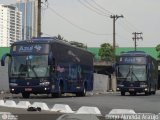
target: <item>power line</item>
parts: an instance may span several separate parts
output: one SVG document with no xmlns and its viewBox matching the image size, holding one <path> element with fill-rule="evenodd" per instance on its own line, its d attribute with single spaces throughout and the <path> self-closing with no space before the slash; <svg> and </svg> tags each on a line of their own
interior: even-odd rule
<svg viewBox="0 0 160 120">
<path fill-rule="evenodd" d="M 73 26 L 81 30 L 89 33 L 95 35 L 105 36 L 107 35 L 111 35 L 113 34 L 108 34 L 102 33 L 104 34 L 98 33 L 96 33 L 81 27 L 75 24 L 63 16 L 61 15 L 52 8 L 49 7 L 50 10 L 58 16 Z"/>
<path fill-rule="evenodd" d="M 94 1 L 96 0 L 92 0 L 94 3 L 96 5 L 103 10 L 109 13 L 110 15 L 113 14 L 113 13 L 108 10 L 104 8 L 96 2 Z"/>
<path fill-rule="evenodd" d="M 125 18 L 125 20 L 128 24 L 129 25 L 136 30 L 140 31 L 142 30 L 140 30 L 130 22 L 126 19 L 128 18 Z"/>
<path fill-rule="evenodd" d="M 131 28 L 127 26 L 125 28 L 124 24 L 120 23 L 118 23 L 119 26 L 128 33 L 130 33 L 134 30 L 132 29 Z M 127 25 L 127 24 L 126 23 L 126 25 Z"/>
<path fill-rule="evenodd" d="M 91 7 L 87 6 L 85 3 L 80 0 L 78 0 L 79 3 L 83 5 L 83 6 L 87 8 L 93 12 L 98 13 L 96 14 L 103 16 L 108 17 L 110 17 L 105 14 L 96 10 Z"/>
<path fill-rule="evenodd" d="M 89 6 L 103 14 L 107 16 L 108 17 L 111 15 L 109 14 L 108 14 L 100 9 L 99 9 L 91 4 L 91 3 L 87 1 L 89 0 L 84 0 L 84 2 L 88 4 Z"/>
</svg>

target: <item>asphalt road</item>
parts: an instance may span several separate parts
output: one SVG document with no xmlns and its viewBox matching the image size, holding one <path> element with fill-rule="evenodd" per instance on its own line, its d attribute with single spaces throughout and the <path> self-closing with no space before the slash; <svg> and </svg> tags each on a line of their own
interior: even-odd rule
<svg viewBox="0 0 160 120">
<path fill-rule="evenodd" d="M 156 95 L 146 96 L 142 94 L 139 94 L 135 96 L 125 95 L 127 96 L 121 96 L 120 93 L 111 93 L 101 94 L 95 95 L 97 94 L 91 95 L 87 95 L 86 97 L 82 97 L 66 96 L 59 98 L 52 98 L 45 95 L 39 96 L 30 96 L 32 97 L 28 99 L 24 99 L 19 95 L 7 96 L 4 98 L 8 99 L 12 99 L 17 102 L 20 101 L 27 100 L 31 102 L 29 103 L 38 102 L 44 102 L 49 106 L 47 107 L 52 108 L 54 104 L 68 104 L 72 109 L 74 111 L 78 110 L 81 106 L 91 106 L 98 107 L 100 110 L 103 116 L 104 116 L 109 113 L 110 110 L 115 109 L 131 109 L 135 110 L 136 113 L 152 113 L 156 114 L 160 113 L 160 91 L 157 91 Z M 11 110 L 12 111 L 17 111 L 7 108 L 3 108 L 3 111 Z M 2 108 L 3 107 L 0 107 L 0 112 Z"/>
</svg>

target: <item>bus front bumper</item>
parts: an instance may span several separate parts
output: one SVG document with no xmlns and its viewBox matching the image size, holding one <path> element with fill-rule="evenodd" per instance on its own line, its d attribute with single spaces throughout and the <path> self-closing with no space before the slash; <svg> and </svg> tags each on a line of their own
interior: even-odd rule
<svg viewBox="0 0 160 120">
<path fill-rule="evenodd" d="M 128 88 L 124 87 L 122 88 L 117 88 L 117 91 L 130 92 L 139 92 L 139 93 L 143 92 L 147 92 L 148 90 L 148 88 L 144 88 L 136 87 L 131 88 L 130 86 L 129 88 L 127 87 Z"/>
<path fill-rule="evenodd" d="M 17 87 L 10 87 L 10 91 L 12 94 L 25 93 L 41 94 L 49 94 L 51 92 L 51 88 L 48 86 L 42 86 L 44 87 L 40 86 L 31 86 L 29 87 L 19 86 Z"/>
</svg>

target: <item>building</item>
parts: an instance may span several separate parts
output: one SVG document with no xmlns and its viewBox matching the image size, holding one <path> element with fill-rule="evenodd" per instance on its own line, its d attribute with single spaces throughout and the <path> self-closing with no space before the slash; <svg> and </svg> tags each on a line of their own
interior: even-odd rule
<svg viewBox="0 0 160 120">
<path fill-rule="evenodd" d="M 37 37 L 37 30 L 38 32 L 37 27 L 38 11 L 38 9 L 37 5 L 38 7 L 37 3 L 38 4 L 36 0 L 28 1 L 30 0 L 17 0 L 16 6 L 22 13 L 22 40 L 27 40 L 31 38 L 32 37 Z"/>
<path fill-rule="evenodd" d="M 0 47 L 8 47 L 14 42 L 22 39 L 22 13 L 15 8 L 17 7 L 10 5 L 6 5 L 0 4 Z"/>
</svg>

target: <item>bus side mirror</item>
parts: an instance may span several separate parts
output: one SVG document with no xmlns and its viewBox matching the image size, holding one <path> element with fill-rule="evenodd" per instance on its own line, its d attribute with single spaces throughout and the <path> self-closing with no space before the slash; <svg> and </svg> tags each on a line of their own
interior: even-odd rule
<svg viewBox="0 0 160 120">
<path fill-rule="evenodd" d="M 52 62 L 53 56 L 54 55 L 50 52 L 48 56 L 48 65 L 53 65 L 53 60 Z"/>
<path fill-rule="evenodd" d="M 112 68 L 115 72 L 117 65 L 117 63 L 113 63 L 112 66 Z"/>
<path fill-rule="evenodd" d="M 48 57 L 48 65 L 54 65 L 55 62 L 55 58 L 54 60 L 53 56 L 51 52 Z"/>
<path fill-rule="evenodd" d="M 7 53 L 3 55 L 1 59 L 1 66 L 5 66 L 5 62 L 6 58 L 7 57 L 11 58 L 11 55 L 8 53 Z"/>
<path fill-rule="evenodd" d="M 147 66 L 148 70 L 152 69 L 151 68 L 151 64 L 150 62 Z"/>
</svg>

